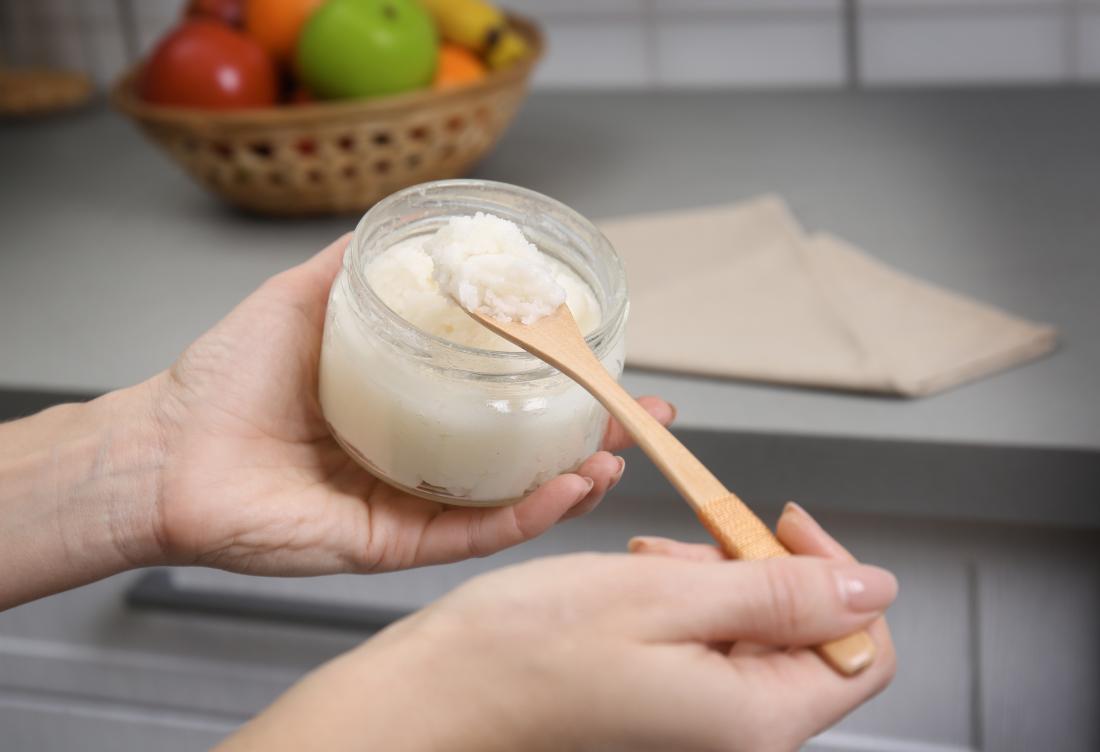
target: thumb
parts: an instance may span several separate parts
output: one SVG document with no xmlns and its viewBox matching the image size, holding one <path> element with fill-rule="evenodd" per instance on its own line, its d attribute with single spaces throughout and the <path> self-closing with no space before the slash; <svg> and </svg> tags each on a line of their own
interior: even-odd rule
<svg viewBox="0 0 1100 752">
<path fill-rule="evenodd" d="M 710 544 L 696 543 L 688 543 L 659 536 L 635 536 L 628 541 L 628 549 L 630 553 L 639 555 L 664 556 L 695 561 L 721 561 L 727 558 L 716 546 Z"/>
<path fill-rule="evenodd" d="M 297 267 L 291 272 L 298 272 L 309 277 L 313 283 L 324 289 L 326 295 L 342 265 L 344 255 L 352 236 L 351 232 L 346 233 Z"/>
</svg>

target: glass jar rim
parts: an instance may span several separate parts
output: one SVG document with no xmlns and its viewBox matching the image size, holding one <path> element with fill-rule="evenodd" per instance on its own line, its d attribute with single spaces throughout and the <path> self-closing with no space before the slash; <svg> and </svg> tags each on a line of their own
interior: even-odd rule
<svg viewBox="0 0 1100 752">
<path fill-rule="evenodd" d="M 386 304 L 366 279 L 358 242 L 367 226 L 395 205 L 413 196 L 426 197 L 434 193 L 488 190 L 510 193 L 560 213 L 592 234 L 599 247 L 592 249 L 611 266 L 611 285 L 605 300 L 601 295 L 601 323 L 584 338 L 599 357 L 602 344 L 609 343 L 623 323 L 628 307 L 625 268 L 621 258 L 609 241 L 594 223 L 564 203 L 533 190 L 498 181 L 474 179 L 451 179 L 423 183 L 406 188 L 391 194 L 373 206 L 362 217 L 356 227 L 351 245 L 346 252 L 343 267 L 353 277 L 357 286 L 384 320 L 423 344 L 460 357 L 465 356 L 498 363 L 531 363 L 533 368 L 504 374 L 490 373 L 476 375 L 509 379 L 537 377 L 556 370 L 524 350 L 512 351 L 490 350 L 461 344 L 428 332 L 414 325 Z"/>
</svg>

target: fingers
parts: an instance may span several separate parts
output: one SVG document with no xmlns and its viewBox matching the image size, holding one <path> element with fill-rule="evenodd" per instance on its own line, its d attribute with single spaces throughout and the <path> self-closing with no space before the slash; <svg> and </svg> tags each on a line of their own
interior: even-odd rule
<svg viewBox="0 0 1100 752">
<path fill-rule="evenodd" d="M 855 561 L 854 557 L 834 539 L 800 506 L 793 502 L 788 502 L 784 509 L 777 525 L 777 535 L 780 540 L 792 553 L 815 556 L 845 561 Z"/>
<path fill-rule="evenodd" d="M 608 422 L 601 448 L 613 452 L 620 451 L 634 444 L 632 439 L 619 422 L 612 418 Z M 658 397 L 652 396 L 644 396 L 636 399 L 649 413 L 663 425 L 667 426 L 671 424 L 676 416 L 676 408 Z"/>
<path fill-rule="evenodd" d="M 623 582 L 629 596 L 637 600 L 627 608 L 644 612 L 635 618 L 646 638 L 712 643 L 745 639 L 772 645 L 813 645 L 840 637 L 866 626 L 893 602 L 898 586 L 891 572 L 872 566 L 805 557 L 739 562 L 692 562 L 653 557 L 637 557 L 639 562 L 649 559 L 654 565 L 634 569 L 630 582 Z"/>
<path fill-rule="evenodd" d="M 487 508 L 453 508 L 436 515 L 424 527 L 415 565 L 438 563 L 488 555 L 536 537 L 545 532 L 557 522 L 591 511 L 621 477 L 624 466 L 622 460 L 607 452 L 599 452 L 588 459 L 576 472 L 559 476 L 540 487 L 516 504 L 507 507 Z"/>
<path fill-rule="evenodd" d="M 853 677 L 844 677 L 825 666 L 819 657 L 810 650 L 773 652 L 763 655 L 753 649 L 739 650 L 739 643 L 730 654 L 732 663 L 738 671 L 739 678 L 751 680 L 758 689 L 753 694 L 753 701 L 759 703 L 761 711 L 797 707 L 801 712 L 784 717 L 797 717 L 797 722 L 788 729 L 803 739 L 833 725 L 854 708 L 879 692 L 891 681 L 896 669 L 896 656 L 888 626 L 884 618 L 878 617 L 866 628 L 876 646 L 876 659 L 867 669 Z M 839 562 L 850 563 L 855 561 L 851 554 L 825 531 L 806 511 L 796 504 L 788 503 L 777 525 L 778 538 L 794 553 L 824 557 Z"/>
<path fill-rule="evenodd" d="M 493 508 L 452 508 L 431 517 L 423 527 L 415 560 L 408 566 L 418 566 L 489 555 L 541 535 L 558 522 L 588 513 L 598 505 L 606 493 L 618 483 L 625 469 L 625 460 L 606 451 L 601 451 L 588 458 L 575 472 L 559 476 L 545 484 L 512 506 Z"/>
<path fill-rule="evenodd" d="M 593 487 L 581 502 L 575 505 L 560 518 L 564 520 L 585 515 L 597 507 L 606 493 L 614 487 L 620 480 L 625 470 L 625 460 L 606 451 L 602 451 L 597 453 L 584 462 L 575 472 L 579 475 L 593 480 Z"/>
<path fill-rule="evenodd" d="M 777 526 L 778 537 L 791 552 L 820 558 L 812 559 L 793 558 L 785 561 L 816 561 L 832 570 L 840 596 L 831 606 L 827 597 L 819 601 L 816 596 L 828 591 L 828 578 L 817 578 L 817 584 L 802 574 L 771 572 L 765 586 L 755 585 L 757 593 L 739 606 L 764 616 L 753 628 L 736 627 L 737 635 L 715 638 L 729 629 L 718 614 L 705 614 L 699 624 L 707 627 L 700 638 L 713 647 L 733 640 L 728 664 L 713 663 L 714 696 L 719 702 L 715 718 L 725 713 L 730 699 L 753 706 L 745 710 L 753 717 L 777 719 L 772 740 L 779 747 L 796 747 L 807 738 L 831 726 L 887 686 L 896 671 L 896 656 L 886 620 L 878 615 L 895 597 L 897 585 L 892 576 L 878 569 L 886 578 L 875 575 L 877 594 L 870 596 L 864 590 L 852 601 L 853 591 L 860 591 L 868 583 L 845 582 L 848 571 L 875 571 L 855 564 L 855 559 L 802 508 L 792 503 L 786 506 Z M 855 610 L 871 623 L 864 625 L 877 647 L 876 660 L 855 677 L 844 677 L 828 667 L 810 648 L 778 649 L 774 646 L 785 642 L 777 636 L 789 628 L 788 635 L 834 631 L 833 635 L 790 644 L 814 644 L 855 630 L 837 627 L 841 621 L 833 611 L 839 609 Z M 630 540 L 631 552 L 713 563 L 723 558 L 719 549 L 708 545 L 683 543 L 665 538 L 646 536 Z M 784 560 L 769 562 L 748 562 L 723 565 L 743 568 L 754 564 L 781 565 Z M 665 611 L 675 613 L 691 605 L 672 604 Z M 807 599 L 803 585 L 820 591 Z M 727 599 L 725 608 L 736 607 Z M 744 693 L 746 685 L 753 691 Z"/>
<path fill-rule="evenodd" d="M 721 561 L 726 558 L 718 548 L 709 544 L 702 544 L 686 543 L 667 538 L 656 536 L 637 536 L 628 541 L 628 549 L 631 553 L 645 555 L 667 556 L 686 560 L 707 562 Z"/>
<path fill-rule="evenodd" d="M 714 545 L 706 544 L 686 543 L 659 536 L 636 536 L 628 541 L 628 549 L 631 554 L 669 557 L 692 561 L 709 562 L 722 561 L 727 559 L 723 552 Z M 764 652 L 775 650 L 773 646 L 759 645 L 742 639 L 730 645 L 729 640 L 708 644 L 711 649 L 732 655 L 737 654 Z"/>
<path fill-rule="evenodd" d="M 843 676 L 826 666 L 812 650 L 804 648 L 793 651 L 775 651 L 762 655 L 733 655 L 730 660 L 738 683 L 743 687 L 745 682 L 754 689 L 746 699 L 752 706 L 749 712 L 760 717 L 780 716 L 785 720 L 784 731 L 797 741 L 803 740 L 832 726 L 855 708 L 883 690 L 893 678 L 896 668 L 896 658 L 885 621 L 879 618 L 866 628 L 878 647 L 875 661 L 865 670 L 854 676 Z"/>
<path fill-rule="evenodd" d="M 792 553 L 824 557 L 841 562 L 856 562 L 851 553 L 826 532 L 814 518 L 800 506 L 792 501 L 787 503 L 777 525 L 777 536 Z M 884 618 L 879 617 L 868 630 L 877 648 L 877 655 L 873 667 L 875 672 L 888 671 L 892 677 L 894 662 L 894 647 L 889 629 Z"/>
<path fill-rule="evenodd" d="M 631 539 L 628 544 L 628 550 L 633 554 L 665 556 L 695 561 L 722 561 L 728 558 L 718 547 L 710 544 L 700 544 L 686 543 L 667 538 L 655 536 L 638 536 Z M 732 656 L 745 655 L 758 655 L 773 652 L 777 649 L 774 645 L 769 645 L 743 640 L 738 640 L 731 645 L 727 641 L 711 644 L 712 648 Z"/>
<path fill-rule="evenodd" d="M 777 537 L 792 553 L 846 561 L 855 561 L 854 557 L 822 528 L 812 516 L 796 503 L 788 501 L 777 524 Z M 726 558 L 719 548 L 709 544 L 689 544 L 658 536 L 637 536 L 628 542 L 628 549 L 631 553 L 668 556 L 699 561 L 712 561 Z"/>
</svg>

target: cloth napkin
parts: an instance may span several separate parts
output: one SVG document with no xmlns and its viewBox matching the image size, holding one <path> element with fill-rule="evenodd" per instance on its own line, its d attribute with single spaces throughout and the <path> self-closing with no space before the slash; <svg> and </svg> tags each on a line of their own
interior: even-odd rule
<svg viewBox="0 0 1100 752">
<path fill-rule="evenodd" d="M 603 221 L 600 227 L 625 259 L 632 302 L 627 335 L 627 365 L 688 373 L 815 387 L 917 396 L 934 393 L 1046 354 L 1056 346 L 1055 329 L 1021 319 L 993 307 L 927 284 L 881 263 L 842 240 L 826 234 L 806 235 L 781 198 L 766 196 L 736 205 L 637 216 Z"/>
</svg>

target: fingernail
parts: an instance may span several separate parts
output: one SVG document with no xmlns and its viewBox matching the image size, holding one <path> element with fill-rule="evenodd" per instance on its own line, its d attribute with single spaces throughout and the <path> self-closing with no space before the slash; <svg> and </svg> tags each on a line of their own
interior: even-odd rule
<svg viewBox="0 0 1100 752">
<path fill-rule="evenodd" d="M 630 553 L 638 553 L 646 551 L 652 548 L 663 539 L 655 536 L 635 536 L 629 540 L 627 548 Z"/>
<path fill-rule="evenodd" d="M 842 601 L 853 611 L 860 612 L 883 611 L 893 602 L 897 595 L 898 585 L 896 578 L 890 571 L 877 567 L 857 564 L 837 568 L 834 572 Z"/>
<path fill-rule="evenodd" d="M 824 530 L 814 517 L 800 505 L 792 501 L 788 501 L 785 505 L 781 516 L 785 516 L 789 515 L 796 520 L 802 522 L 832 539 Z"/>
<path fill-rule="evenodd" d="M 669 407 L 670 407 L 671 411 L 670 423 L 675 422 L 678 414 L 678 410 L 676 406 L 672 403 L 668 403 Z"/>
<path fill-rule="evenodd" d="M 577 503 L 583 502 L 594 487 L 594 481 L 592 478 L 585 476 L 581 476 L 586 485 L 578 497 Z"/>
<path fill-rule="evenodd" d="M 617 469 L 609 483 L 608 488 L 609 490 L 617 485 L 621 479 L 625 470 L 625 459 L 620 456 L 616 456 L 617 464 L 618 465 Z"/>
<path fill-rule="evenodd" d="M 783 512 L 784 516 L 789 513 L 798 515 L 806 518 L 812 520 L 812 516 L 800 505 L 793 501 L 789 501 L 784 505 Z"/>
</svg>

